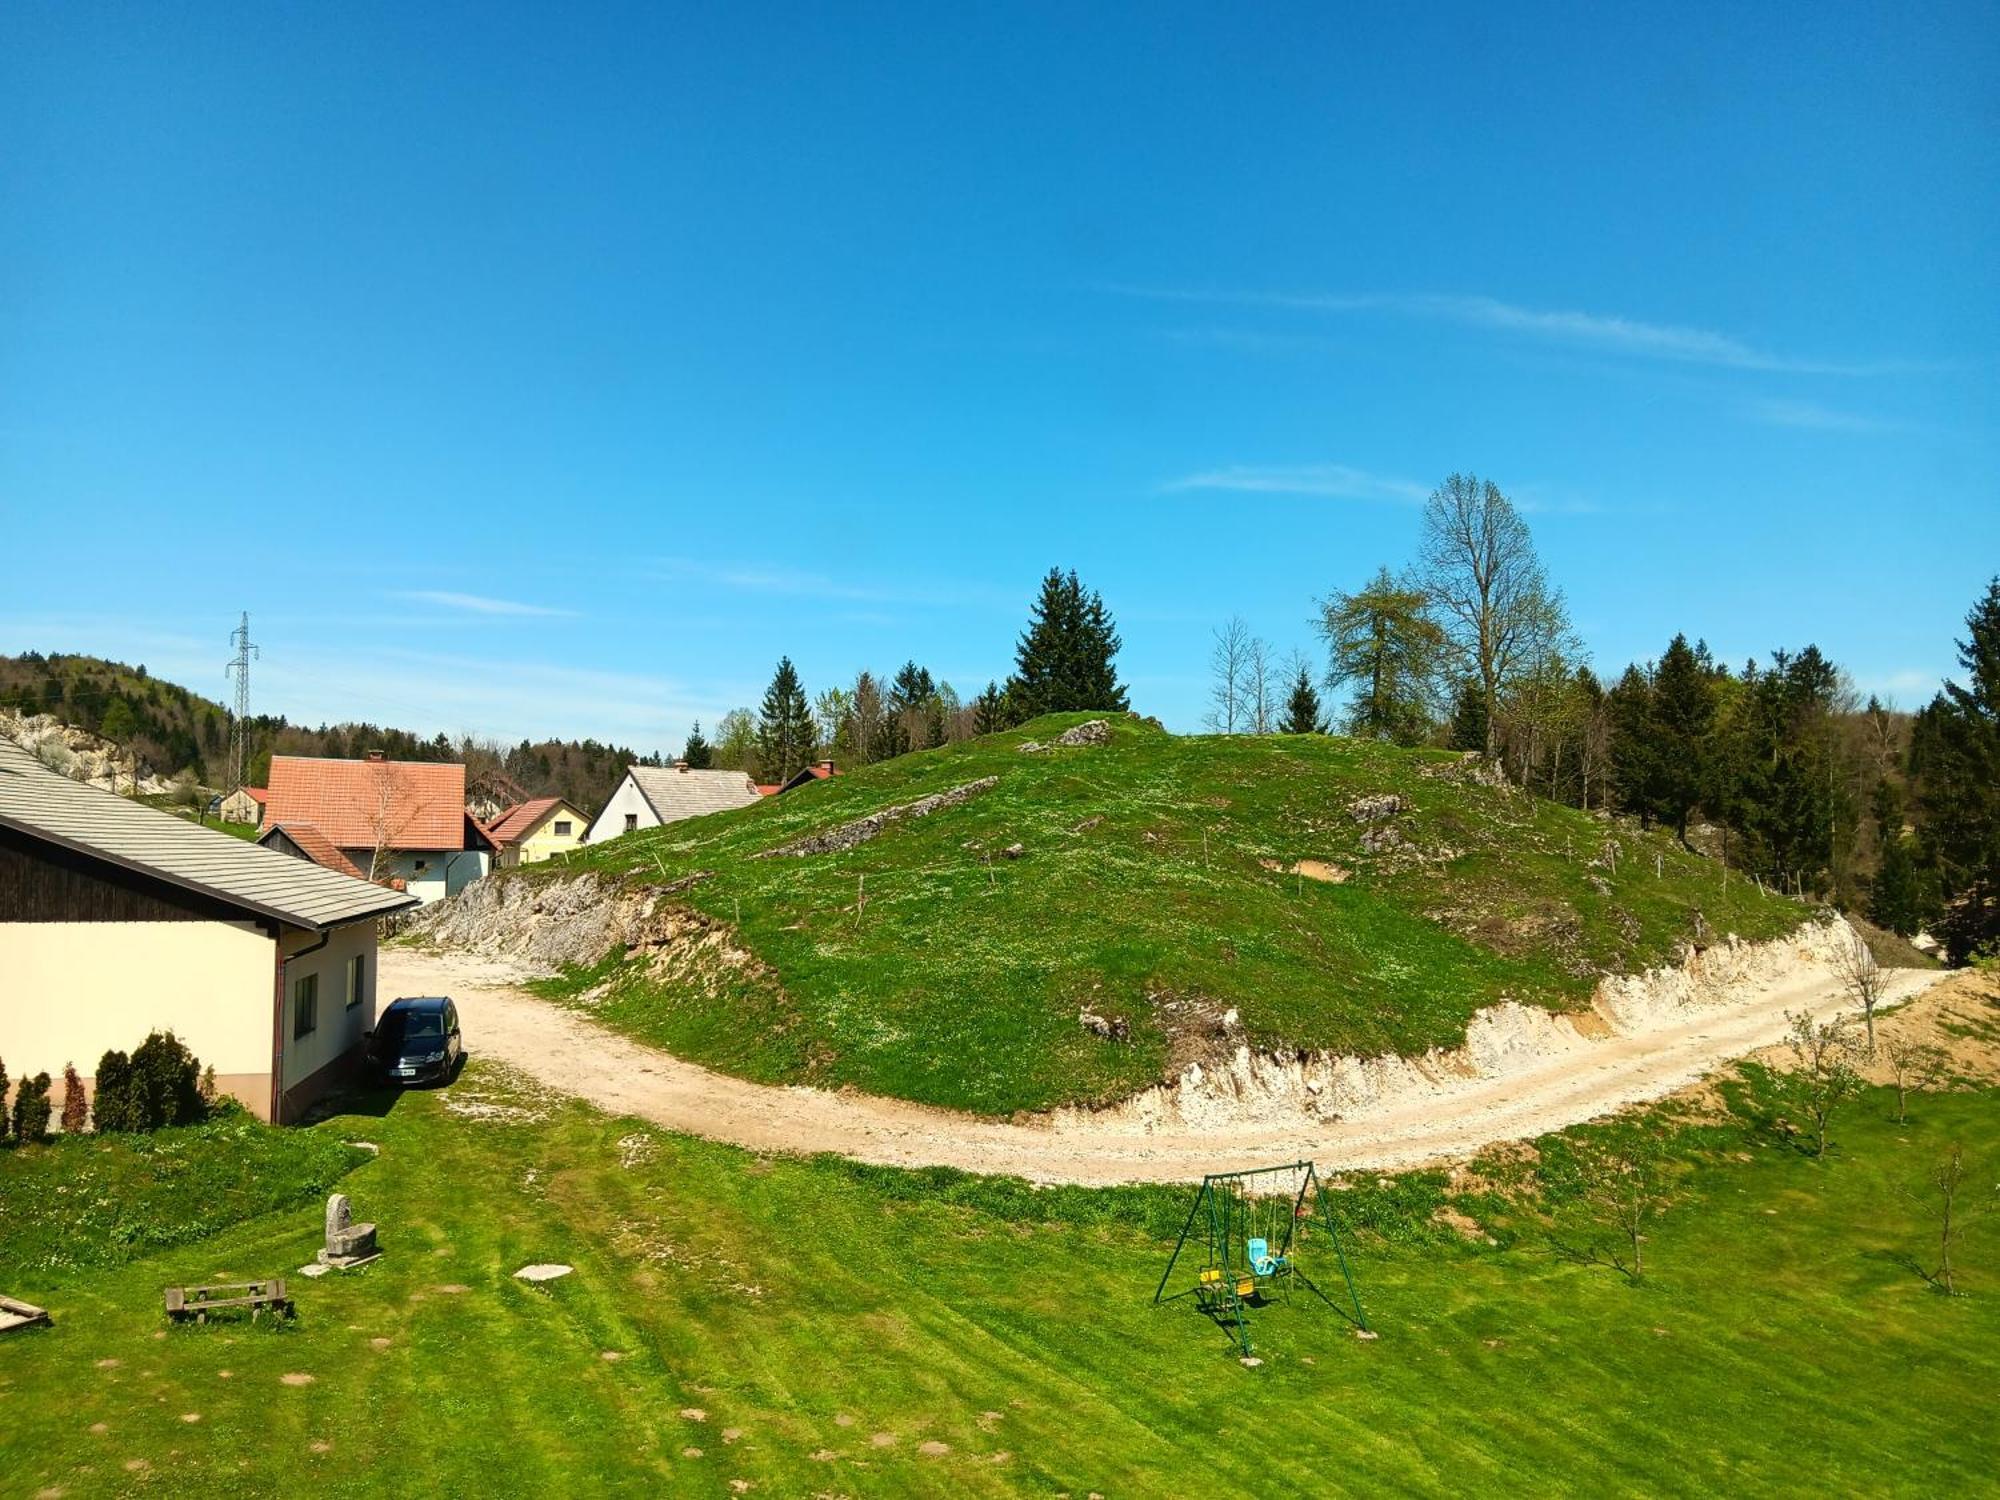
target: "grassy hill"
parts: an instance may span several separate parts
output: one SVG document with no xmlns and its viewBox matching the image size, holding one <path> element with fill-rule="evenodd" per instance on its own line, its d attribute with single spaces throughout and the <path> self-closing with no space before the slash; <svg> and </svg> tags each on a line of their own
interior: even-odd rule
<svg viewBox="0 0 2000 1500">
<path fill-rule="evenodd" d="M 613 959 L 549 985 L 552 995 L 585 998 L 594 1016 L 685 1056 L 753 1078 L 841 1085 L 993 1114 L 1124 1097 L 1218 1042 L 1411 1054 L 1459 1042 L 1472 1013 L 1503 998 L 1558 1009 L 1584 1004 L 1602 972 L 1628 972 L 1669 959 L 1687 941 L 1730 931 L 1754 940 L 1789 932 L 1806 914 L 1672 843 L 1476 780 L 1459 757 L 1327 737 L 1173 737 L 1137 717 L 1114 718 L 1108 744 L 1021 751 L 1091 717 L 1073 714 L 868 768 L 743 810 L 622 837 L 554 866 L 502 877 L 546 881 L 587 866 L 649 885 L 701 876 L 676 897 L 708 932 L 648 958 Z M 842 851 L 762 858 L 786 844 L 991 777 L 993 784 Z M 1079 1025 L 1081 1009 L 1125 1025 L 1122 1041 Z M 1398 798 L 1393 814 L 1360 801 Z"/>
</svg>

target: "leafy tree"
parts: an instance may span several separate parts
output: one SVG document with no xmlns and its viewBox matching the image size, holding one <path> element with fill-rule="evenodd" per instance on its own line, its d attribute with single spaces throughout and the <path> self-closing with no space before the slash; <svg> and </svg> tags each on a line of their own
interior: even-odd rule
<svg viewBox="0 0 2000 1500">
<path fill-rule="evenodd" d="M 1336 592 L 1320 602 L 1317 626 L 1329 652 L 1328 687 L 1354 690 L 1345 723 L 1350 734 L 1407 745 L 1419 742 L 1429 729 L 1439 667 L 1448 646 L 1446 634 L 1433 617 L 1427 593 L 1415 583 L 1395 580 L 1384 566 L 1364 588 L 1355 592 Z"/>
<path fill-rule="evenodd" d="M 837 760 L 847 763 L 846 732 L 852 717 L 852 692 L 848 689 L 836 686 L 821 693 L 814 699 L 814 722 L 819 746 Z"/>
<path fill-rule="evenodd" d="M 682 758 L 690 769 L 712 769 L 714 758 L 714 748 L 703 736 L 699 720 L 693 724 L 684 744 Z"/>
<path fill-rule="evenodd" d="M 1882 1049 L 1889 1066 L 1898 1101 L 1897 1124 L 1907 1123 L 1907 1099 L 1910 1092 L 1934 1088 L 1948 1076 L 1950 1059 L 1944 1048 L 1905 1037 L 1892 1037 Z"/>
<path fill-rule="evenodd" d="M 1453 474 L 1430 497 L 1424 509 L 1420 583 L 1432 609 L 1442 623 L 1461 674 L 1477 682 L 1487 716 L 1485 754 L 1497 755 L 1502 696 L 1522 669 L 1545 656 L 1551 643 L 1568 636 L 1568 624 L 1560 594 L 1550 587 L 1526 525 L 1496 484 L 1469 475 Z"/>
<path fill-rule="evenodd" d="M 1925 856 L 1938 875 L 1943 903 L 1940 934 L 1956 963 L 1991 949 L 2000 937 L 2000 577 L 1995 578 L 1967 616 L 1968 637 L 1957 645 L 1967 682 L 1951 681 L 1918 716 L 1912 730 L 1910 764 L 1924 823 L 1922 844 Z"/>
<path fill-rule="evenodd" d="M 1313 734 L 1323 732 L 1320 700 L 1314 686 L 1309 668 L 1304 661 L 1299 661 L 1295 666 L 1293 679 L 1281 731 L 1288 734 Z"/>
<path fill-rule="evenodd" d="M 719 768 L 749 772 L 758 765 L 757 721 L 747 708 L 739 708 L 728 711 L 718 725 L 712 755 L 714 765 Z"/>
<path fill-rule="evenodd" d="M 112 700 L 102 719 L 98 731 L 104 738 L 123 745 L 134 737 L 139 728 L 138 721 L 131 706 L 123 697 Z"/>
<path fill-rule="evenodd" d="M 781 658 L 762 701 L 756 732 L 758 763 L 763 781 L 783 783 L 810 763 L 815 740 L 815 730 L 810 704 L 789 656 Z"/>
<path fill-rule="evenodd" d="M 1007 701 L 996 682 L 990 680 L 985 689 L 973 701 L 974 729 L 976 734 L 983 735 L 999 732 L 1009 726 L 1010 718 Z"/>
<path fill-rule="evenodd" d="M 864 670 L 858 674 L 853 688 L 848 750 L 851 761 L 857 765 L 867 764 L 878 758 L 877 750 L 881 740 L 886 712 L 880 686 L 872 673 Z"/>
<path fill-rule="evenodd" d="M 1050 570 L 1044 579 L 1027 628 L 1016 645 L 1016 668 L 1006 690 L 1021 720 L 1048 713 L 1087 710 L 1125 711 L 1130 703 L 1117 677 L 1115 659 L 1121 643 L 1100 594 L 1085 591 L 1075 571 Z"/>
</svg>

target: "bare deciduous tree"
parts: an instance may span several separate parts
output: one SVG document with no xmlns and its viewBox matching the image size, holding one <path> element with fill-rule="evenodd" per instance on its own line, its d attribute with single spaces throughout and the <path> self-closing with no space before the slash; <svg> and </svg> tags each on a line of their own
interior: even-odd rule
<svg viewBox="0 0 2000 1500">
<path fill-rule="evenodd" d="M 1600 1225 L 1615 1232 L 1620 1243 L 1608 1250 L 1595 1247 L 1583 1252 L 1567 1251 L 1575 1257 L 1610 1266 L 1633 1283 L 1644 1278 L 1644 1247 L 1649 1226 L 1672 1206 L 1674 1198 L 1664 1151 L 1657 1134 L 1646 1132 L 1615 1142 L 1595 1142 L 1578 1149 L 1577 1162 L 1584 1203 Z"/>
<path fill-rule="evenodd" d="M 1809 1012 L 1785 1013 L 1792 1027 L 1785 1044 L 1793 1055 L 1794 1065 L 1775 1074 L 1785 1106 L 1808 1123 L 1815 1157 L 1825 1155 L 1830 1119 L 1838 1109 L 1862 1090 L 1864 1083 L 1854 1066 L 1857 1049 L 1849 1033 L 1850 1020 L 1842 1016 L 1826 1023 L 1816 1023 Z"/>
<path fill-rule="evenodd" d="M 1264 639 L 1252 636 L 1247 648 L 1245 667 L 1245 714 L 1251 733 L 1262 736 L 1276 732 L 1276 687 L 1273 649 Z"/>
<path fill-rule="evenodd" d="M 1949 1054 L 1941 1047 L 1904 1038 L 1893 1037 L 1884 1044 L 1883 1054 L 1890 1068 L 1898 1100 L 1897 1124 L 1907 1123 L 1907 1096 L 1909 1092 L 1933 1088 L 1948 1075 Z"/>
<path fill-rule="evenodd" d="M 1209 728 L 1223 734 L 1234 734 L 1245 709 L 1246 678 L 1249 662 L 1251 636 L 1247 625 L 1240 616 L 1232 616 L 1226 624 L 1214 633 L 1214 644 L 1211 654 L 1211 707 L 1204 719 Z"/>
<path fill-rule="evenodd" d="M 375 881 L 382 880 L 385 862 L 394 851 L 399 837 L 423 810 L 424 804 L 417 796 L 404 767 L 399 763 L 383 761 L 374 764 L 373 799 L 366 812 L 373 843 L 368 879 Z"/>
<path fill-rule="evenodd" d="M 1421 551 L 1422 582 L 1431 606 L 1441 614 L 1463 673 L 1478 685 L 1487 712 L 1485 753 L 1491 758 L 1498 750 L 1503 690 L 1524 666 L 1544 659 L 1556 641 L 1568 631 L 1561 595 L 1550 587 L 1525 523 L 1498 486 L 1470 475 L 1453 474 L 1432 494 L 1425 505 Z"/>
<path fill-rule="evenodd" d="M 1932 1271 L 1913 1261 L 1918 1274 L 1945 1295 L 1956 1296 L 1953 1251 L 1969 1223 L 2000 1206 L 2000 1185 L 1983 1191 L 1967 1182 L 1974 1174 L 1967 1165 L 1961 1143 L 1952 1143 L 1945 1157 L 1931 1168 L 1923 1188 L 1905 1194 L 1935 1217 L 1938 1237 L 1937 1266 Z"/>
<path fill-rule="evenodd" d="M 1850 932 L 1848 941 L 1840 945 L 1835 962 L 1836 975 L 1845 991 L 1860 1007 L 1865 1021 L 1867 1055 L 1872 1059 L 1876 1051 L 1875 1012 L 1885 997 L 1887 977 L 1860 933 Z"/>
</svg>

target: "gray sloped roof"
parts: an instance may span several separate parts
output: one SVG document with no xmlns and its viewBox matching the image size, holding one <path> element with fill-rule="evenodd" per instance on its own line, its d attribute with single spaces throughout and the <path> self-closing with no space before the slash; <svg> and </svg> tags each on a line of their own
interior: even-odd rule
<svg viewBox="0 0 2000 1500">
<path fill-rule="evenodd" d="M 761 799 L 751 778 L 739 771 L 682 769 L 675 767 L 631 766 L 629 772 L 640 791 L 663 823 L 754 804 Z"/>
<path fill-rule="evenodd" d="M 20 748 L 0 741 L 0 826 L 154 877 L 258 915 L 299 927 L 322 929 L 384 914 L 415 904 L 415 898 L 234 837 L 60 775 Z"/>
</svg>

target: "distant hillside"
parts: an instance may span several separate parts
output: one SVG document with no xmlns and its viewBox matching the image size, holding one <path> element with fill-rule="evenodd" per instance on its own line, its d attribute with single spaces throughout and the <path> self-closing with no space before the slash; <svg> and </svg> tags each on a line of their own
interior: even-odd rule
<svg viewBox="0 0 2000 1500">
<path fill-rule="evenodd" d="M 1586 1004 L 1601 974 L 1635 972 L 1731 932 L 1753 940 L 1791 932 L 1808 914 L 1672 842 L 1483 780 L 1479 762 L 1330 736 L 1176 737 L 1137 717 L 1112 717 L 1107 743 L 1069 747 L 1046 743 L 1091 716 L 1071 715 L 874 766 L 751 807 L 617 838 L 549 866 L 505 873 L 458 900 L 469 915 L 484 903 L 497 938 L 517 944 L 534 923 L 527 897 L 587 869 L 673 893 L 665 910 L 626 932 L 635 956 L 578 972 L 552 992 L 586 997 L 592 1015 L 697 1060 L 754 1078 L 839 1085 L 991 1113 L 1124 1098 L 1220 1045 L 1412 1054 L 1461 1042 L 1472 1013 L 1505 998 L 1559 1010 Z M 550 901 L 549 911 L 574 912 L 585 892 Z M 869 837 L 871 815 L 901 809 Z"/>
<path fill-rule="evenodd" d="M 16 657 L 0 656 L 0 707 L 47 714 L 110 740 L 137 754 L 143 768 L 162 778 L 191 768 L 203 784 L 220 788 L 227 778 L 231 715 L 225 705 L 150 675 L 147 668 L 81 655 L 27 653 Z M 398 759 L 463 761 L 473 776 L 498 770 L 529 795 L 560 795 L 590 810 L 605 800 L 628 764 L 658 762 L 658 758 L 592 740 L 523 742 L 513 747 L 437 736 L 424 739 L 407 731 L 365 723 L 295 725 L 282 716 L 256 716 L 251 721 L 249 780 L 254 786 L 265 783 L 272 753 L 353 757 L 378 749 Z"/>
</svg>

